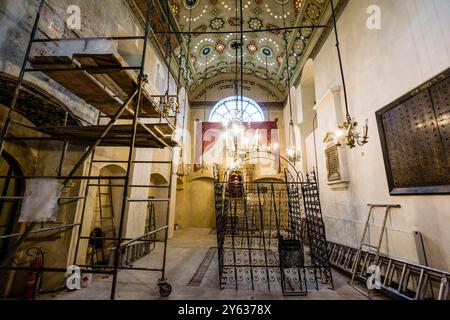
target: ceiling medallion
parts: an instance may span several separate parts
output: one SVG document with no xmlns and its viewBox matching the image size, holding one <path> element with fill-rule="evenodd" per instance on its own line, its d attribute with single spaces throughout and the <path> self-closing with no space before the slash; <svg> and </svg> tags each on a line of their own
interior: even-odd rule
<svg viewBox="0 0 450 320">
<path fill-rule="evenodd" d="M 225 21 L 221 18 L 217 17 L 211 20 L 209 25 L 211 29 L 215 30 L 219 30 L 223 28 L 225 23 Z"/>
<path fill-rule="evenodd" d="M 298 61 L 295 55 L 291 55 L 288 60 L 289 67 L 292 69 L 294 69 L 296 66 Z"/>
<path fill-rule="evenodd" d="M 202 57 L 206 57 L 211 54 L 212 50 L 212 47 L 210 46 L 205 46 L 201 51 L 201 55 Z"/>
<path fill-rule="evenodd" d="M 261 51 L 264 55 L 268 57 L 272 57 L 273 55 L 272 50 L 270 48 L 266 47 L 262 47 L 261 50 Z"/>
<path fill-rule="evenodd" d="M 317 20 L 320 16 L 321 14 L 320 10 L 318 6 L 312 3 L 310 3 L 307 8 L 306 13 L 309 18 L 313 20 Z"/>
<path fill-rule="evenodd" d="M 187 9 L 194 9 L 199 4 L 199 0 L 184 0 L 184 4 Z"/>
<path fill-rule="evenodd" d="M 253 41 L 250 41 L 247 47 L 247 48 L 249 52 L 249 53 L 253 55 L 258 49 L 258 48 L 255 41 L 251 40 Z"/>
<path fill-rule="evenodd" d="M 298 55 L 301 55 L 302 51 L 303 52 L 305 45 L 302 39 L 297 39 L 294 43 L 293 48 L 294 52 Z"/>
<path fill-rule="evenodd" d="M 229 44 L 229 48 L 233 50 L 233 51 L 238 50 L 241 48 L 241 44 L 240 41 L 235 40 L 231 40 Z"/>
<path fill-rule="evenodd" d="M 221 40 L 218 40 L 215 46 L 215 50 L 220 54 L 222 54 L 225 49 L 226 46 L 225 45 Z"/>
<path fill-rule="evenodd" d="M 262 20 L 256 17 L 252 17 L 254 18 L 250 18 L 250 20 L 248 22 L 249 28 L 254 31 L 258 31 L 262 29 L 263 25 L 263 24 Z"/>
</svg>

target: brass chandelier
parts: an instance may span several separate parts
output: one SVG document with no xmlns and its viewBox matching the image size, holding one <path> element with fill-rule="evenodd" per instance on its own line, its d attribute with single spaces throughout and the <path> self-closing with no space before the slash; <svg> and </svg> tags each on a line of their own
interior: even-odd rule
<svg viewBox="0 0 450 320">
<path fill-rule="evenodd" d="M 358 123 L 350 114 L 348 104 L 348 100 L 345 80 L 342 61 L 340 49 L 339 39 L 338 35 L 337 28 L 336 16 L 334 7 L 333 0 L 331 0 L 331 6 L 333 21 L 334 30 L 336 41 L 336 47 L 338 56 L 339 64 L 344 95 L 346 114 L 345 119 L 342 124 L 338 125 L 338 129 L 334 131 L 334 141 L 337 146 L 343 147 L 348 146 L 351 150 L 357 146 L 362 146 L 368 143 L 368 122 L 367 118 L 363 127 L 362 132 L 358 131 Z"/>
</svg>

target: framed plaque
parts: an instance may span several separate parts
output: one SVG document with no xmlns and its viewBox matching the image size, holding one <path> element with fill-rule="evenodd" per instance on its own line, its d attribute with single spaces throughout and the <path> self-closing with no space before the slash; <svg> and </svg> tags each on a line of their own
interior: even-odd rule
<svg viewBox="0 0 450 320">
<path fill-rule="evenodd" d="M 391 195 L 436 194 L 450 194 L 450 68 L 446 71 L 412 91 L 380 110 L 376 114 L 386 172 Z"/>
</svg>

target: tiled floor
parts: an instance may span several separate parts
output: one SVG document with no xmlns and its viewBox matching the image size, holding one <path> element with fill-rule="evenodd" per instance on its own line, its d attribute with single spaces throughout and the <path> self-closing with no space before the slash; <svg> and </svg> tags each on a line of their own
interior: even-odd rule
<svg viewBox="0 0 450 320">
<path fill-rule="evenodd" d="M 216 247 L 216 235 L 208 229 L 192 229 L 178 230 L 175 235 L 169 242 L 167 256 L 167 278 L 173 289 L 172 293 L 169 298 L 163 298 L 159 295 L 157 283 L 161 274 L 157 272 L 137 271 L 124 270 L 119 273 L 116 298 L 120 299 L 147 300 L 170 299 L 193 299 L 197 300 L 220 299 L 260 299 L 265 300 L 274 299 L 309 299 L 313 300 L 336 299 L 357 300 L 368 299 L 347 284 L 348 278 L 337 272 L 333 272 L 335 290 L 324 288 L 318 291 L 314 289 L 310 290 L 307 296 L 299 297 L 284 297 L 279 290 L 241 290 L 229 289 L 219 290 L 218 279 L 218 270 L 217 253 L 213 258 L 199 286 L 192 286 L 188 285 L 204 258 L 209 248 Z M 90 287 L 73 292 L 64 292 L 57 295 L 45 296 L 40 299 L 70 299 L 93 300 L 110 299 L 111 277 L 94 281 Z M 134 267 L 160 267 L 163 246 L 158 246 L 152 253 L 136 262 Z"/>
</svg>

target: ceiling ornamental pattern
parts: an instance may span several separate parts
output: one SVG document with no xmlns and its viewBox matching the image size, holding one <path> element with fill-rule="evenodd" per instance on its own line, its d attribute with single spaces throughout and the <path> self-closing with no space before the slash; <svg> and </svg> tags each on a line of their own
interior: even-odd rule
<svg viewBox="0 0 450 320">
<path fill-rule="evenodd" d="M 283 27 L 324 25 L 329 18 L 328 8 L 330 0 L 243 0 L 243 22 L 240 16 L 240 8 L 236 8 L 236 0 L 152 0 L 159 3 L 159 9 L 168 10 L 164 15 L 171 15 L 172 31 L 193 32 L 191 37 L 185 34 L 174 37 L 179 41 L 174 41 L 173 52 L 178 63 L 182 66 L 181 77 L 191 93 L 200 91 L 203 82 L 214 77 L 214 81 L 229 78 L 240 72 L 240 34 L 232 34 L 242 27 L 244 31 L 243 56 L 243 71 L 246 78 L 258 78 L 266 82 L 268 87 L 275 91 L 277 96 L 285 98 L 287 94 L 286 86 L 289 78 L 297 74 L 315 33 L 323 30 L 307 28 L 292 30 L 282 30 Z M 167 47 L 168 40 L 165 35 L 157 32 L 168 28 L 153 21 L 152 29 Z M 286 39 L 288 43 L 288 58 L 286 62 Z M 236 46 L 238 46 L 238 56 L 236 60 Z M 146 1 L 132 0 L 138 3 Z"/>
<path fill-rule="evenodd" d="M 240 72 L 240 49 L 236 60 L 236 45 L 240 45 L 240 34 L 225 33 L 239 31 L 242 23 L 244 34 L 244 66 L 243 73 L 254 76 L 269 82 L 271 86 L 276 88 L 281 96 L 285 96 L 288 76 L 288 70 L 286 66 L 286 49 L 285 40 L 289 43 L 287 64 L 291 73 L 290 77 L 295 73 L 315 31 L 309 28 L 293 30 L 276 30 L 285 27 L 318 25 L 324 23 L 324 12 L 330 0 L 243 0 L 243 22 L 240 18 L 240 9 L 236 7 L 236 0 L 171 0 L 172 13 L 180 30 L 186 32 L 190 30 L 199 33 L 192 37 L 189 51 L 193 62 L 190 70 L 185 69 L 183 75 L 192 92 L 206 79 Z M 186 45 L 181 53 L 186 62 Z"/>
</svg>

